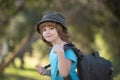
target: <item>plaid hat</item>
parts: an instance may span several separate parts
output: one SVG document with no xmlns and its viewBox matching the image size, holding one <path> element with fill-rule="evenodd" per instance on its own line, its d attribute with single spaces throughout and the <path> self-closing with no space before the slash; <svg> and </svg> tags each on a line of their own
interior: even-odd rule
<svg viewBox="0 0 120 80">
<path fill-rule="evenodd" d="M 45 22 L 55 22 L 61 24 L 63 28 L 67 30 L 64 17 L 59 13 L 57 12 L 50 12 L 52 13 L 48 13 L 43 16 L 41 20 L 37 23 L 36 28 L 37 32 L 39 32 L 40 34 L 39 25 L 40 25 Z"/>
</svg>

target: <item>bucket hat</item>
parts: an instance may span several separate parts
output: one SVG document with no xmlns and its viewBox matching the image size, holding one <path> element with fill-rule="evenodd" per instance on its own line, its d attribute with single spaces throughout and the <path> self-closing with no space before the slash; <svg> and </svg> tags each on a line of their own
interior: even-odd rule
<svg viewBox="0 0 120 80">
<path fill-rule="evenodd" d="M 51 12 L 46 14 L 45 14 L 39 22 L 37 23 L 36 28 L 37 32 L 40 33 L 39 27 L 42 23 L 47 22 L 55 22 L 61 24 L 63 28 L 67 30 L 65 22 L 65 18 L 63 17 L 64 16 L 57 12 Z"/>
</svg>

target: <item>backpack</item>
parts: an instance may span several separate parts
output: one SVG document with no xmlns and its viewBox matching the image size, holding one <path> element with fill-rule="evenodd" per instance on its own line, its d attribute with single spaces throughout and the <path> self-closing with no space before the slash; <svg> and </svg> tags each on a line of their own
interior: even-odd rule
<svg viewBox="0 0 120 80">
<path fill-rule="evenodd" d="M 99 56 L 99 53 L 96 51 L 95 51 L 91 54 L 86 55 L 82 53 L 79 49 L 75 47 L 76 46 L 71 43 L 67 43 L 69 44 L 65 44 L 64 47 L 65 52 L 67 49 L 73 49 L 76 54 L 78 58 L 77 69 L 77 73 L 80 80 L 112 80 L 113 76 L 113 68 L 112 63 L 108 60 L 107 60 L 104 58 Z M 63 79 L 65 80 L 71 80 L 70 75 L 69 75 L 65 78 Z M 47 66 L 44 67 L 46 68 L 50 66 L 51 65 L 47 65 Z"/>
</svg>

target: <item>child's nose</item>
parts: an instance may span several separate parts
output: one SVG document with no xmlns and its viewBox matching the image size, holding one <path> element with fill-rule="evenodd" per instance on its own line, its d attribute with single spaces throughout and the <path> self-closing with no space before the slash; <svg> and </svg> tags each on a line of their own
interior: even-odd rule
<svg viewBox="0 0 120 80">
<path fill-rule="evenodd" d="M 49 33 L 50 31 L 50 29 L 46 29 L 46 32 Z"/>
</svg>

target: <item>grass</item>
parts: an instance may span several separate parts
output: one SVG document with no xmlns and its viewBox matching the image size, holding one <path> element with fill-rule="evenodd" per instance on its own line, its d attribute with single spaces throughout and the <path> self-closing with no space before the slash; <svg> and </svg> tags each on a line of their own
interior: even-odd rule
<svg viewBox="0 0 120 80">
<path fill-rule="evenodd" d="M 120 80 L 120 74 L 119 74 L 115 76 L 113 80 Z"/>
<path fill-rule="evenodd" d="M 16 68 L 12 67 L 8 67 L 7 69 L 6 67 L 4 74 L 2 78 L 2 80 L 9 80 L 7 79 L 12 80 L 48 80 L 51 78 L 43 76 L 39 75 L 39 73 L 38 73 L 33 69 L 23 69 L 23 70 Z"/>
<path fill-rule="evenodd" d="M 0 80 L 50 80 L 50 77 L 46 76 L 41 76 L 35 69 L 35 65 L 40 63 L 39 56 L 34 55 L 36 56 L 32 57 L 29 57 L 27 54 L 24 59 L 25 61 L 24 69 L 20 69 L 19 66 L 20 68 L 20 61 L 17 57 L 15 60 L 16 68 L 12 66 L 14 65 L 11 64 L 5 69 L 3 74 L 0 74 Z M 40 62 L 43 62 L 40 64 L 45 64 L 49 61 L 46 59 L 44 59 Z"/>
</svg>

